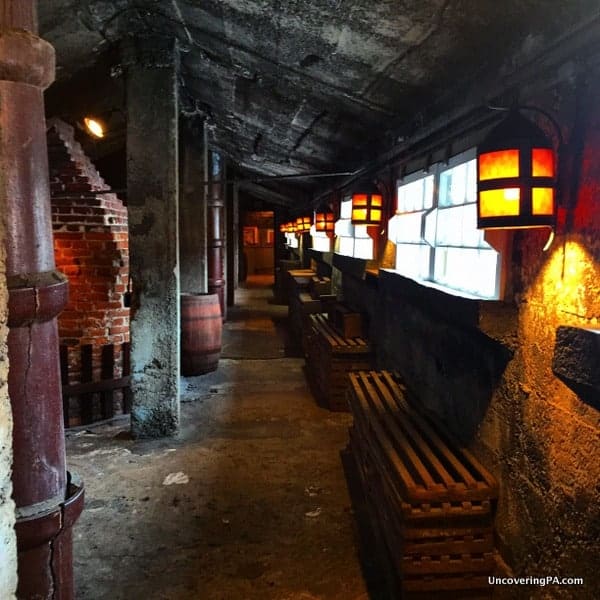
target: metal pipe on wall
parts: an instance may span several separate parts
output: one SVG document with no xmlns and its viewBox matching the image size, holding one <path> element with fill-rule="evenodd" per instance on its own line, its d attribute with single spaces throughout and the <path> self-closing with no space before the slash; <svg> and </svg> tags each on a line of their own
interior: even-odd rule
<svg viewBox="0 0 600 600">
<path fill-rule="evenodd" d="M 9 375 L 8 384 L 13 414 L 13 496 L 16 505 L 19 584 L 17 594 L 19 598 L 69 600 L 73 597 L 71 528 L 83 508 L 83 486 L 67 474 L 65 451 L 57 324 L 56 317 L 66 305 L 68 294 L 68 280 L 55 269 L 51 222 L 49 184 L 43 92 L 54 80 L 55 60 L 53 46 L 37 37 L 36 0 L 0 0 L 0 22 L 2 49 L 0 53 L 0 173 L 0 202 L 6 209 L 6 270 L 9 295 L 8 336 Z"/>
</svg>

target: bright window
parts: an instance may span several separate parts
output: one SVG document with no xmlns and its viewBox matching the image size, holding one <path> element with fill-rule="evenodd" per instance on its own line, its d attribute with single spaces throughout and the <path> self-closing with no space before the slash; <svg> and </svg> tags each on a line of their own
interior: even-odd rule
<svg viewBox="0 0 600 600">
<path fill-rule="evenodd" d="M 286 232 L 285 234 L 287 246 L 293 248 L 298 248 L 299 246 L 298 238 L 297 238 L 295 233 Z"/>
<path fill-rule="evenodd" d="M 323 252 L 331 252 L 331 242 L 329 237 L 326 232 L 317 232 L 314 223 L 311 227 L 310 231 L 312 242 L 312 249 Z"/>
<path fill-rule="evenodd" d="M 368 234 L 366 225 L 353 225 L 351 221 L 352 205 L 351 199 L 347 199 L 341 202 L 340 219 L 335 223 L 336 246 L 336 252 L 342 255 L 365 259 L 369 260 L 373 258 L 373 240 Z"/>
<path fill-rule="evenodd" d="M 396 215 L 389 222 L 389 237 L 396 245 L 396 269 L 399 273 L 417 280 L 428 281 L 478 297 L 497 299 L 499 295 L 499 281 L 500 255 L 484 241 L 484 232 L 476 228 L 476 163 L 474 150 L 452 158 L 448 165 L 437 164 L 433 166 L 428 174 L 413 174 L 401 181 L 398 187 L 398 198 Z"/>
</svg>

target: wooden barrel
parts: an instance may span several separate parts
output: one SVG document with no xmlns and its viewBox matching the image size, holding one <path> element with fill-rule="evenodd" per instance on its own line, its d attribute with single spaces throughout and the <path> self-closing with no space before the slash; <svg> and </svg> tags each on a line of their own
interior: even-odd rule
<svg viewBox="0 0 600 600">
<path fill-rule="evenodd" d="M 187 376 L 200 375 L 217 369 L 221 351 L 222 321 L 218 294 L 181 294 L 181 367 L 182 375 Z"/>
</svg>

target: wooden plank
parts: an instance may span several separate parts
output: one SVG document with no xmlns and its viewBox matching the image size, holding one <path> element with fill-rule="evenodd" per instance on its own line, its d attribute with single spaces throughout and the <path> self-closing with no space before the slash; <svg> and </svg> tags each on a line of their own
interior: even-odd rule
<svg viewBox="0 0 600 600">
<path fill-rule="evenodd" d="M 371 371 L 370 376 L 384 402 L 383 403 L 389 413 L 394 417 L 396 422 L 404 429 L 408 437 L 414 441 L 422 457 L 428 464 L 429 470 L 434 470 L 447 488 L 454 488 L 458 486 L 465 485 L 461 482 L 457 482 L 455 478 L 447 471 L 432 450 L 430 446 L 412 424 L 408 418 L 402 418 L 401 412 L 392 410 L 395 403 L 388 387 L 382 381 L 376 372 Z M 471 481 L 475 486 L 475 480 Z"/>
<path fill-rule="evenodd" d="M 59 349 L 61 376 L 61 385 L 63 390 L 68 385 L 69 379 L 69 346 L 61 345 Z M 70 412 L 69 397 L 63 394 L 63 411 L 64 427 L 67 428 L 70 426 Z"/>
<path fill-rule="evenodd" d="M 403 573 L 408 575 L 417 574 L 439 574 L 462 573 L 491 573 L 495 567 L 495 561 L 492 553 L 484 553 L 482 556 L 466 554 L 457 559 L 448 555 L 425 557 L 402 556 L 402 564 L 401 568 Z"/>
<path fill-rule="evenodd" d="M 94 381 L 78 384 L 69 385 L 63 388 L 63 397 L 69 396 L 70 397 L 86 394 L 90 394 L 127 388 L 131 383 L 131 376 L 126 376 L 124 377 L 108 380 Z"/>
<path fill-rule="evenodd" d="M 131 370 L 131 346 L 129 342 L 122 343 L 122 379 L 127 379 L 127 385 L 123 390 L 123 411 L 126 415 L 131 412 L 132 394 L 130 378 Z"/>
<path fill-rule="evenodd" d="M 101 357 L 101 377 L 102 381 L 114 381 L 114 360 L 115 348 L 113 344 L 102 346 Z M 114 407 L 113 403 L 114 397 L 114 387 L 101 391 L 101 411 L 102 419 L 108 419 L 114 416 Z"/>
<path fill-rule="evenodd" d="M 412 490 L 415 494 L 420 484 L 415 480 L 402 461 L 398 460 L 397 454 L 388 446 L 387 450 L 390 451 L 390 459 L 392 463 L 398 471 L 404 484 L 408 490 Z M 360 406 L 361 411 L 360 418 L 365 419 L 368 423 L 369 403 L 361 387 L 357 386 L 352 390 L 356 396 L 358 403 L 356 406 Z M 378 427 L 376 423 L 371 423 L 371 426 Z M 376 434 L 381 432 L 376 431 Z"/>
<path fill-rule="evenodd" d="M 409 411 L 422 431 L 436 449 L 460 476 L 468 489 L 489 488 L 491 494 L 497 495 L 497 484 L 494 478 L 472 454 L 460 446 L 452 439 L 442 439 L 442 434 L 431 426 L 426 418 L 418 413 L 407 404 L 399 387 L 388 371 L 381 374 L 387 383 L 391 383 L 390 387 L 395 388 L 394 400 L 404 409 Z M 480 481 L 475 480 L 474 472 L 480 477 Z M 465 463 L 469 463 L 470 469 L 466 468 Z M 454 447 L 451 451 L 450 445 Z"/>
<path fill-rule="evenodd" d="M 433 479 L 429 470 L 422 461 L 415 450 L 414 444 L 416 440 L 411 440 L 398 426 L 396 422 L 390 420 L 386 424 L 388 430 L 395 442 L 395 446 L 399 447 L 403 452 L 405 457 L 410 463 L 421 480 L 422 484 L 426 489 L 431 490 L 435 493 L 441 491 L 442 486 Z M 384 408 L 380 398 L 371 384 L 367 372 L 360 372 L 360 380 L 366 391 L 372 407 L 374 408 L 382 422 L 386 422 L 385 416 L 387 411 Z"/>
<path fill-rule="evenodd" d="M 92 345 L 83 345 L 80 350 L 81 362 L 81 382 L 82 384 L 91 382 L 93 377 L 93 365 L 92 361 L 93 355 L 93 349 Z M 93 394 L 90 392 L 81 393 L 80 391 L 79 396 L 80 420 L 82 424 L 90 424 L 93 420 Z"/>
</svg>

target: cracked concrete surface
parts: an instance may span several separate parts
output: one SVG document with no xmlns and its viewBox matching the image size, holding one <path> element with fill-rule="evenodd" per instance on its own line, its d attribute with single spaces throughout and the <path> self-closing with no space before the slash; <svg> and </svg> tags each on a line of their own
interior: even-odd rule
<svg viewBox="0 0 600 600">
<path fill-rule="evenodd" d="M 240 357 L 235 359 L 223 358 L 216 373 L 182 380 L 182 431 L 178 437 L 158 440 L 130 440 L 127 421 L 68 434 L 69 466 L 84 477 L 87 493 L 86 508 L 74 531 L 77 599 L 171 599 L 234 600 L 238 599 L 351 600 L 368 597 L 357 554 L 353 516 L 339 455 L 346 442 L 350 415 L 325 411 L 316 405 L 306 386 L 302 359 L 285 356 L 285 341 L 280 329 L 287 307 L 268 305 L 269 289 L 262 287 L 241 290 L 224 332 L 226 355 Z"/>
</svg>

